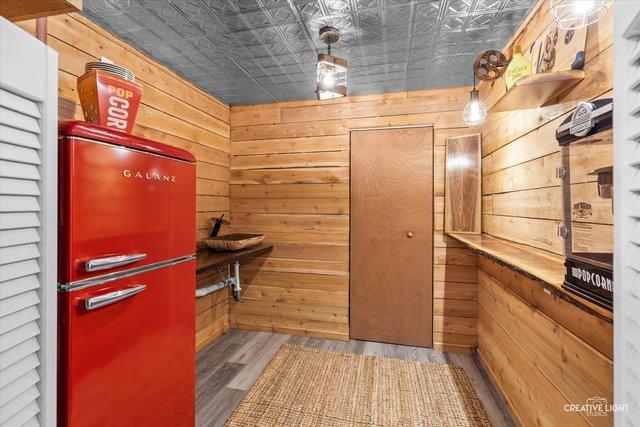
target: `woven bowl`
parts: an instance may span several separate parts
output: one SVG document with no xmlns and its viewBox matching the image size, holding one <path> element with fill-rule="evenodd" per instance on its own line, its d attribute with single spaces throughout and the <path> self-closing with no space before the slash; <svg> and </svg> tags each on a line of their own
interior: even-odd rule
<svg viewBox="0 0 640 427">
<path fill-rule="evenodd" d="M 220 236 L 204 240 L 209 248 L 220 251 L 235 251 L 259 244 L 263 241 L 266 236 L 262 234 L 246 234 L 234 233 Z"/>
</svg>

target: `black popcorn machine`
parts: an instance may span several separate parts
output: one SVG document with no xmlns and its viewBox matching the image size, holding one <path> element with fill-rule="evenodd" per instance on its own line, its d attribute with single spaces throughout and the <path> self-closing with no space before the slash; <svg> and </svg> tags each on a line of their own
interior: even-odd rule
<svg viewBox="0 0 640 427">
<path fill-rule="evenodd" d="M 611 98 L 579 103 L 572 115 L 559 126 L 556 132 L 556 137 L 561 148 L 562 158 L 562 166 L 557 169 L 557 176 L 562 179 L 563 209 L 563 224 L 558 227 L 558 232 L 565 240 L 564 246 L 566 271 L 563 287 L 606 309 L 612 310 L 613 287 L 613 165 L 612 124 L 613 103 Z"/>
</svg>

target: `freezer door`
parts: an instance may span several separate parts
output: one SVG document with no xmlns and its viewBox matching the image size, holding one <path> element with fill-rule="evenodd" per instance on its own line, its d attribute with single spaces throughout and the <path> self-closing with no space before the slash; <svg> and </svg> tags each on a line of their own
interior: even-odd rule
<svg viewBox="0 0 640 427">
<path fill-rule="evenodd" d="M 125 147 L 72 137 L 65 137 L 60 144 L 60 189 L 59 242 L 60 246 L 59 283 L 66 283 L 160 262 L 195 253 L 195 164 Z"/>
<path fill-rule="evenodd" d="M 59 426 L 194 426 L 195 354 L 195 259 L 187 262 L 111 282 L 107 285 L 87 288 L 71 292 L 59 292 L 60 323 L 59 328 Z"/>
</svg>

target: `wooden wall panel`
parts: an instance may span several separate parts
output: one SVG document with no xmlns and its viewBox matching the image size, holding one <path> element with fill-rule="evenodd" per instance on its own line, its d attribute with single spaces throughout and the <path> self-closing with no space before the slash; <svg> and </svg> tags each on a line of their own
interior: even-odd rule
<svg viewBox="0 0 640 427">
<path fill-rule="evenodd" d="M 483 364 L 506 398 L 521 425 L 612 425 L 611 411 L 604 416 L 590 416 L 582 412 L 568 412 L 563 409 L 565 404 L 584 404 L 592 397 L 602 397 L 611 403 L 613 390 L 612 324 L 585 312 L 561 299 L 556 299 L 545 293 L 537 283 L 480 255 L 480 267 L 478 271 L 478 353 Z"/>
<path fill-rule="evenodd" d="M 565 301 L 551 296 L 537 283 L 502 265 L 480 256 L 478 272 L 478 352 L 480 360 L 507 400 L 520 425 L 612 425 L 612 416 L 590 416 L 584 413 L 564 411 L 564 404 L 585 404 L 589 398 L 600 397 L 612 402 L 612 386 L 613 328 L 612 324 Z M 482 129 L 482 184 L 483 232 L 503 239 L 528 245 L 531 249 L 563 254 L 563 238 L 556 236 L 556 226 L 562 222 L 561 180 L 556 178 L 555 169 L 563 163 L 555 136 L 556 128 L 580 101 L 612 96 L 612 10 L 608 15 L 588 28 L 584 70 L 587 77 L 570 90 L 557 97 L 557 104 L 543 108 L 490 114 Z M 505 54 L 513 44 L 529 45 L 551 22 L 547 0 L 542 0 L 504 50 Z M 480 84 L 481 95 L 489 107 L 504 91 L 503 80 L 491 84 Z M 591 170 L 600 162 L 610 164 L 605 155 L 593 153 L 580 167 L 584 170 Z M 595 218 L 607 218 L 610 214 L 610 203 L 594 205 Z M 601 225 L 608 233 L 610 225 Z M 610 136 L 605 134 L 603 145 Z"/>
<path fill-rule="evenodd" d="M 483 232 L 502 238 L 563 255 L 563 238 L 556 236 L 556 226 L 561 223 L 561 180 L 555 177 L 555 168 L 561 165 L 561 157 L 555 135 L 556 129 L 579 101 L 612 96 L 612 10 L 601 20 L 588 28 L 584 70 L 587 76 L 584 80 L 554 101 L 559 104 L 543 108 L 490 114 L 482 129 L 482 152 Z M 538 10 L 534 11 L 512 42 L 527 46 L 551 23 L 546 0 L 540 0 Z M 504 92 L 504 84 L 501 79 L 492 84 L 481 83 L 479 90 L 488 107 Z M 508 52 L 509 44 L 503 52 Z M 593 163 L 598 162 L 596 155 Z"/>
<path fill-rule="evenodd" d="M 189 150 L 196 158 L 197 191 L 196 238 L 200 240 L 208 235 L 212 226 L 211 217 L 225 213 L 228 218 L 230 193 L 229 186 L 229 156 L 230 114 L 228 106 L 184 80 L 180 77 L 82 16 L 76 13 L 48 18 L 48 32 L 47 43 L 59 53 L 59 95 L 66 105 L 76 106 L 75 118 L 83 119 L 76 90 L 76 78 L 84 72 L 84 63 L 99 60 L 103 56 L 133 71 L 137 80 L 143 87 L 142 99 L 133 133 L 137 135 Z M 196 327 L 197 348 L 201 348 L 229 327 L 228 316 L 228 297 L 225 290 L 197 300 Z M 208 273 L 197 278 L 197 286 L 206 286 L 220 277 Z M 22 28 L 31 33 L 35 34 L 35 20 L 18 23 Z"/>
<path fill-rule="evenodd" d="M 275 247 L 269 257 L 244 263 L 242 273 L 244 295 L 241 303 L 231 303 L 231 326 L 348 340 L 349 242 L 349 133 L 351 129 L 395 125 L 434 124 L 434 347 L 470 352 L 476 343 L 477 294 L 476 289 L 476 255 L 444 235 L 444 144 L 446 138 L 470 133 L 461 120 L 461 110 L 468 99 L 470 87 L 459 88 L 351 97 L 323 102 L 310 100 L 236 107 L 231 107 L 231 129 L 230 194 L 231 230 L 239 232 L 264 232 Z"/>
<path fill-rule="evenodd" d="M 209 344 L 216 338 L 229 329 L 229 304 L 230 296 L 228 287 L 218 291 L 196 299 L 196 351 L 201 350 Z M 212 271 L 201 273 L 197 276 L 196 287 L 205 287 L 223 278 L 228 276 L 227 268 L 221 270 L 216 272 Z"/>
</svg>

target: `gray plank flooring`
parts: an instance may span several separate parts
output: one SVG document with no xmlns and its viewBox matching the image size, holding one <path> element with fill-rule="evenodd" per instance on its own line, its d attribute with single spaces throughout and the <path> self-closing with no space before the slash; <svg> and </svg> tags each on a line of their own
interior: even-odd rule
<svg viewBox="0 0 640 427">
<path fill-rule="evenodd" d="M 272 333 L 232 329 L 197 354 L 196 363 L 196 426 L 222 426 L 277 352 L 282 344 L 288 343 L 340 352 L 370 355 L 423 362 L 454 364 L 463 368 L 477 394 L 484 406 L 490 421 L 495 426 L 515 426 L 503 400 L 493 387 L 474 356 L 443 352 L 430 349 L 356 340 L 342 341 L 303 337 Z"/>
</svg>

